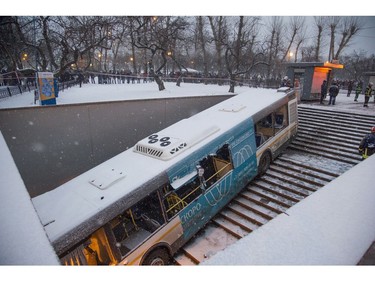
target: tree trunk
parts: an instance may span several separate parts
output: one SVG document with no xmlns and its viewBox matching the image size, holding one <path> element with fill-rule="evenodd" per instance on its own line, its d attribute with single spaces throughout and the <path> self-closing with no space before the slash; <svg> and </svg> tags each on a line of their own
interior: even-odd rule
<svg viewBox="0 0 375 281">
<path fill-rule="evenodd" d="M 133 74 L 137 74 L 138 73 L 137 70 L 136 57 L 134 44 L 131 45 L 132 55 L 132 60 Z"/>
<path fill-rule="evenodd" d="M 230 77 L 230 87 L 228 92 L 233 93 L 234 93 L 235 89 L 235 81 L 236 75 L 231 74 Z"/>
<path fill-rule="evenodd" d="M 315 60 L 318 61 L 319 61 L 319 57 L 321 41 L 322 36 L 323 28 L 322 26 L 318 26 L 318 30 L 317 43 L 315 50 Z"/>
<path fill-rule="evenodd" d="M 161 91 L 165 90 L 165 87 L 163 82 L 160 78 L 159 75 L 155 74 L 154 73 L 154 78 L 159 88 L 159 91 Z"/>
<path fill-rule="evenodd" d="M 267 68 L 267 79 L 270 79 L 271 77 L 271 65 L 273 53 L 273 47 L 275 34 L 276 32 L 274 28 L 271 32 L 271 37 L 270 42 L 269 53 L 268 62 L 269 64 Z"/>
<path fill-rule="evenodd" d="M 202 48 L 203 59 L 203 63 L 204 77 L 207 78 L 208 76 L 208 64 L 207 59 L 206 44 L 203 32 L 204 28 L 203 16 L 199 16 L 198 19 L 198 36 L 200 44 L 201 50 Z M 207 85 L 207 79 L 204 79 L 204 84 Z"/>
<path fill-rule="evenodd" d="M 176 82 L 176 86 L 179 86 L 180 88 L 180 84 L 182 80 L 182 75 L 180 75 L 177 80 Z"/>
<path fill-rule="evenodd" d="M 213 36 L 215 42 L 216 52 L 216 56 L 218 73 L 219 81 L 218 80 L 218 85 L 222 85 L 222 81 L 221 79 L 223 74 L 222 57 L 222 41 L 223 43 L 225 37 L 225 33 L 224 29 L 225 27 L 224 20 L 225 20 L 223 16 L 217 17 L 217 27 L 215 27 L 214 19 L 212 16 L 208 16 Z"/>
</svg>

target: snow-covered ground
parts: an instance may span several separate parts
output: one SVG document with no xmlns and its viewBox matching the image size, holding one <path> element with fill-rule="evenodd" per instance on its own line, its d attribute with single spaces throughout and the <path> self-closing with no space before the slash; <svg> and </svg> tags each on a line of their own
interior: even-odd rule
<svg viewBox="0 0 375 281">
<path fill-rule="evenodd" d="M 0 217 L 0 265 L 16 265 L 18 264 L 39 265 L 43 264 L 48 265 L 55 265 L 59 264 L 58 259 L 50 243 L 31 202 L 30 197 L 28 193 L 4 139 L 0 131 L 0 157 L 1 161 L 0 170 L 0 193 L 1 203 L 0 208 L 1 212 Z"/>
<path fill-rule="evenodd" d="M 355 265 L 375 238 L 375 189 L 369 177 L 375 164 L 375 157 L 373 156 L 295 206 L 266 225 L 212 258 L 202 265 L 312 265 Z M 43 260 L 39 260 L 35 252 L 42 253 L 50 251 L 48 244 L 34 244 L 27 241 L 34 235 L 44 236 L 36 230 L 41 227 L 35 220 L 27 219 L 21 215 L 25 212 L 30 213 L 30 203 L 27 198 L 25 203 L 25 188 L 13 165 L 13 172 L 1 168 L 0 172 L 1 194 L 6 194 L 10 186 L 13 193 L 19 192 L 19 198 L 24 198 L 17 204 L 0 204 L 1 232 L 1 245 L 11 245 L 18 242 L 11 252 L 0 250 L 0 264 L 50 264 Z M 166 91 L 159 92 L 155 83 L 141 84 L 113 84 L 109 85 L 87 84 L 60 92 L 56 104 L 66 104 L 118 100 L 207 95 L 227 95 L 229 86 L 204 85 L 183 83 L 178 87 L 173 83 L 166 83 Z M 338 268 L 324 267 L 300 267 L 296 268 L 284 267 L 235 267 L 199 266 L 194 268 L 174 267 L 167 274 L 178 274 L 179 278 L 186 273 L 185 279 L 192 272 L 197 279 L 202 273 L 213 274 L 221 280 L 232 278 L 234 273 L 239 278 L 263 277 L 275 274 L 274 278 L 286 280 L 300 279 L 312 276 L 333 278 L 350 277 L 358 279 L 366 279 L 374 274 L 374 267 L 342 267 Z M 372 115 L 375 114 L 375 104 L 372 99 L 368 108 L 363 108 L 363 95 L 358 102 L 354 102 L 354 95 L 348 98 L 343 90 L 337 98 L 335 106 L 322 105 L 311 103 L 305 105 Z M 35 107 L 32 92 L 0 100 L 0 108 Z M 142 269 L 142 273 L 133 269 L 112 270 L 104 269 L 99 271 L 93 268 L 95 277 L 116 272 L 123 274 L 131 273 L 132 277 L 140 278 L 144 274 L 165 274 L 159 269 Z M 14 229 L 25 236 L 24 240 L 3 230 L 3 225 L 10 220 Z M 1 141 L 1 159 L 9 159 L 9 154 L 4 141 Z M 235 94 L 243 94 L 250 89 L 247 87 L 236 87 Z M 14 274 L 20 273 L 12 267 L 1 267 Z M 53 255 L 47 257 L 52 265 L 55 261 Z M 82 269 L 73 272 L 82 278 Z M 8 194 L 9 198 L 14 198 L 15 194 Z M 263 88 L 256 91 L 268 91 Z M 36 245 L 39 251 L 34 251 Z"/>
<path fill-rule="evenodd" d="M 57 100 L 57 104 L 68 104 L 107 101 L 143 99 L 164 98 L 190 96 L 213 95 L 228 95 L 229 85 L 217 86 L 219 85 L 207 85 L 186 83 L 182 83 L 179 88 L 174 82 L 165 82 L 166 89 L 160 92 L 155 82 L 143 83 L 141 80 L 141 83 L 129 84 L 83 84 L 82 88 L 76 86 L 60 92 Z M 363 108 L 364 96 L 361 95 L 358 102 L 354 102 L 354 91 L 352 91 L 351 96 L 347 97 L 347 90 L 340 90 L 339 94 L 336 100 L 336 105 L 327 106 L 329 97 L 324 101 L 325 105 L 320 105 L 318 102 L 308 103 L 304 106 L 312 106 L 329 110 L 339 110 L 371 115 L 375 115 L 375 104 L 372 98 L 368 108 Z M 34 98 L 33 93 L 29 92 L 0 100 L 0 108 L 10 108 L 39 106 L 39 104 L 34 105 Z M 246 86 L 239 87 L 238 85 L 235 89 L 235 94 L 245 93 L 250 88 Z M 266 89 L 258 88 L 258 91 L 269 91 Z"/>
<path fill-rule="evenodd" d="M 141 80 L 141 83 L 129 84 L 83 84 L 82 88 L 75 86 L 60 92 L 57 100 L 57 104 L 70 104 L 90 102 L 110 101 L 159 98 L 179 97 L 190 96 L 213 95 L 228 95 L 229 86 L 206 85 L 182 83 L 180 87 L 176 86 L 176 84 L 171 82 L 166 82 L 165 85 L 166 89 L 160 92 L 155 82 L 143 83 Z M 9 98 L 0 99 L 0 108 L 13 108 L 20 107 L 39 106 L 38 104 L 34 106 L 34 97 L 32 93 L 23 93 L 25 94 L 16 95 Z M 236 93 L 242 93 L 250 88 L 247 87 L 236 87 Z"/>
</svg>

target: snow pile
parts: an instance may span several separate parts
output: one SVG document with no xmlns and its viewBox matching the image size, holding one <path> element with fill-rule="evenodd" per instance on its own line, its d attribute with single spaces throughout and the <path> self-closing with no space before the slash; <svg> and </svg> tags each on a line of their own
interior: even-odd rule
<svg viewBox="0 0 375 281">
<path fill-rule="evenodd" d="M 58 259 L 49 241 L 31 202 L 30 197 L 23 182 L 9 150 L 0 131 L 0 157 L 1 161 L 0 170 L 0 196 L 1 200 L 0 207 L 0 265 L 59 265 Z"/>
<path fill-rule="evenodd" d="M 177 97 L 199 96 L 222 95 L 228 95 L 229 85 L 217 86 L 219 85 L 208 85 L 189 83 L 182 83 L 179 88 L 174 82 L 164 82 L 166 90 L 159 91 L 156 82 L 141 83 L 132 84 L 83 84 L 82 88 L 75 86 L 59 92 L 57 100 L 57 105 L 93 102 L 118 101 L 123 100 L 148 99 L 170 98 Z M 6 98 L 0 99 L 0 108 L 10 108 L 39 106 L 38 102 L 34 105 L 34 94 L 30 92 L 25 93 Z M 235 93 L 238 94 L 249 90 L 250 87 L 235 87 Z M 260 89 L 259 87 L 258 91 L 269 91 L 269 89 Z"/>
</svg>

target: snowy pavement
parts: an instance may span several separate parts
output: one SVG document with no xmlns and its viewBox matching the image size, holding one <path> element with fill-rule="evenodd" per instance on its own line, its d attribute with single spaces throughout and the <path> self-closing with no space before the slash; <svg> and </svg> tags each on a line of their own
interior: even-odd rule
<svg viewBox="0 0 375 281">
<path fill-rule="evenodd" d="M 168 98 L 190 96 L 213 95 L 228 95 L 229 85 L 217 86 L 219 85 L 208 85 L 188 83 L 181 83 L 180 88 L 176 84 L 171 82 L 165 82 L 166 90 L 162 91 L 158 90 L 156 83 L 141 83 L 131 84 L 83 84 L 82 88 L 75 86 L 59 93 L 57 100 L 57 104 L 69 104 L 93 102 L 141 99 Z M 336 110 L 368 115 L 375 115 L 375 108 L 374 97 L 371 98 L 368 108 L 363 107 L 364 97 L 363 95 L 360 96 L 358 102 L 354 102 L 354 92 L 347 98 L 347 90 L 340 90 L 339 95 L 337 96 L 335 105 L 328 105 L 328 96 L 321 106 L 318 101 L 303 103 L 303 106 L 311 106 L 328 110 Z M 14 108 L 21 107 L 40 106 L 34 104 L 34 97 L 32 91 L 0 100 L 0 109 L 5 108 Z M 244 86 L 240 87 L 238 85 L 235 89 L 235 94 L 240 94 L 249 90 L 249 87 Z M 258 88 L 259 91 L 268 91 L 268 89 Z"/>
</svg>

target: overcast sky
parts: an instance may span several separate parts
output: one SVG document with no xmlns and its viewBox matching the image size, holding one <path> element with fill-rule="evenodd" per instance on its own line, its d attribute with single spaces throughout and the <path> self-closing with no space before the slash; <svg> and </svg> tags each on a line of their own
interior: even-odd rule
<svg viewBox="0 0 375 281">
<path fill-rule="evenodd" d="M 358 53 L 364 50 L 368 56 L 375 53 L 375 13 L 374 16 L 360 16 L 361 23 L 363 21 L 363 26 L 361 30 L 356 34 L 350 42 L 348 46 L 344 49 L 343 54 L 352 54 L 354 50 Z M 308 31 L 306 36 L 310 36 L 310 40 L 305 46 L 313 44 L 315 39 L 316 33 L 316 25 L 313 16 L 306 16 L 306 25 L 313 29 L 311 33 Z M 328 30 L 326 30 L 325 36 L 322 43 L 322 52 L 328 53 L 329 47 L 329 39 Z M 342 38 L 338 32 L 336 39 Z M 337 42 L 335 48 L 337 51 L 338 43 Z"/>
</svg>

